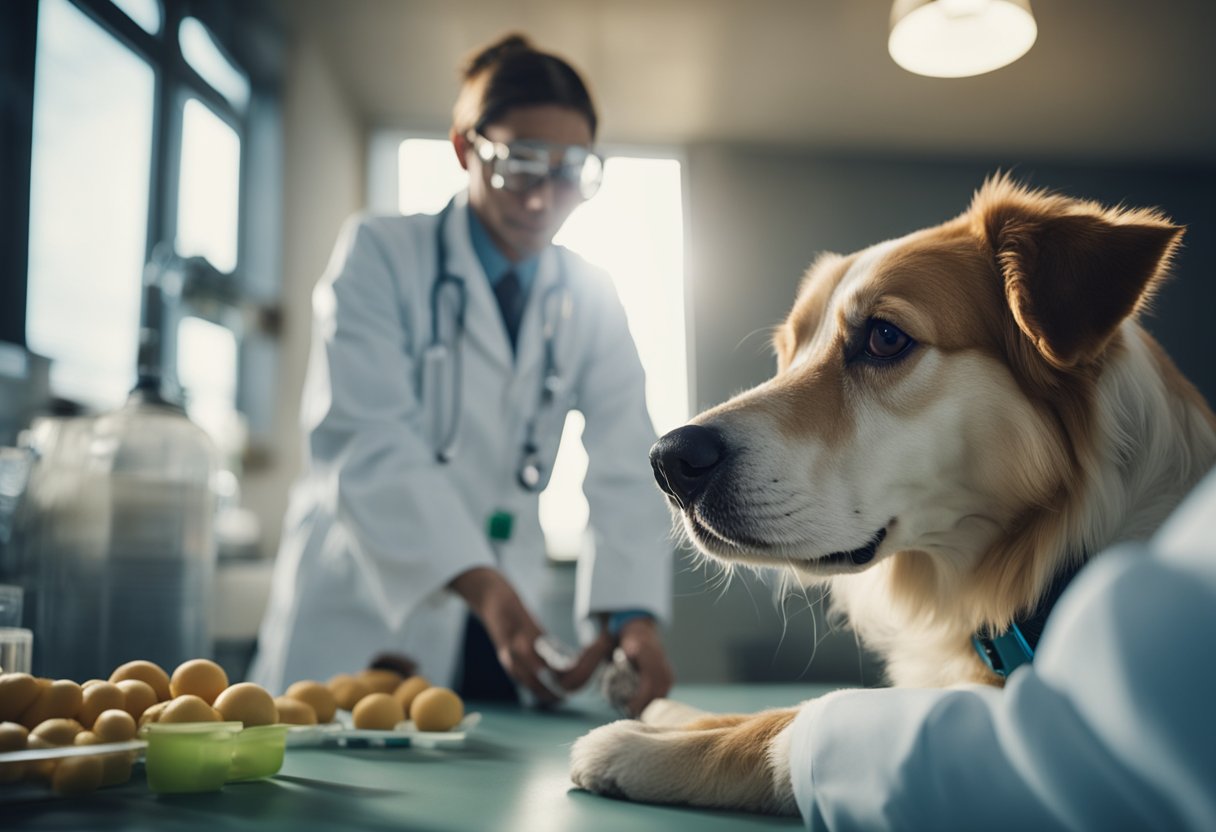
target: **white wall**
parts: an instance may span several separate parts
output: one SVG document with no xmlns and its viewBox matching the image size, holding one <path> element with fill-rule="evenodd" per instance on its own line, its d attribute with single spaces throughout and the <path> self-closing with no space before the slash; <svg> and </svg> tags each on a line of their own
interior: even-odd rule
<svg viewBox="0 0 1216 832">
<path fill-rule="evenodd" d="M 283 117 L 284 140 L 283 305 L 284 322 L 277 381 L 278 391 L 274 431 L 268 467 L 251 470 L 241 479 L 245 504 L 258 514 L 263 526 L 263 551 L 270 556 L 276 552 L 290 484 L 299 470 L 301 450 L 298 410 L 310 338 L 312 288 L 325 268 L 342 222 L 364 205 L 364 133 L 361 122 L 317 47 L 304 35 L 292 37 L 286 77 Z"/>
</svg>

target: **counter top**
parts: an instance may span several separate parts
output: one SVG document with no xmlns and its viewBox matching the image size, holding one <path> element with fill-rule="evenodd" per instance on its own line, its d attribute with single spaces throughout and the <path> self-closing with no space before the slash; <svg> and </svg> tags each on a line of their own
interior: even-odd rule
<svg viewBox="0 0 1216 832">
<path fill-rule="evenodd" d="M 515 708 L 483 707 L 483 719 L 460 749 L 393 748 L 369 749 L 290 748 L 280 774 L 266 780 L 226 785 L 219 793 L 156 796 L 147 789 L 140 767 L 129 784 L 77 798 L 47 798 L 6 804 L 0 790 L 0 815 L 5 829 L 182 830 L 322 830 L 351 829 L 434 832 L 474 832 L 572 830 L 579 832 L 669 830 L 793 829 L 800 826 L 796 820 L 675 807 L 642 805 L 602 798 L 573 788 L 567 773 L 570 745 L 588 730 L 615 718 L 603 701 L 585 694 L 554 712 L 543 713 Z M 794 704 L 831 689 L 813 685 L 689 685 L 677 687 L 671 696 L 694 706 L 716 712 L 748 712 Z"/>
</svg>

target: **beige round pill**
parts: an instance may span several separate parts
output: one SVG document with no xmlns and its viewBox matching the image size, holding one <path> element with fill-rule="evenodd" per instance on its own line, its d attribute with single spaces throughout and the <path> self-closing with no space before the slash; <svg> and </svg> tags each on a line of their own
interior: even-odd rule
<svg viewBox="0 0 1216 832">
<path fill-rule="evenodd" d="M 49 782 L 59 761 L 54 759 L 27 761 L 26 774 L 27 779 Z M 31 750 L 47 749 L 57 747 L 41 737 L 31 734 L 27 741 L 27 748 Z"/>
<path fill-rule="evenodd" d="M 141 728 L 147 724 L 159 722 L 162 714 L 172 700 L 155 703 L 146 709 L 139 718 L 137 727 Z"/>
<path fill-rule="evenodd" d="M 400 722 L 404 721 L 405 715 L 399 703 L 390 695 L 386 693 L 371 693 L 357 703 L 352 714 L 354 725 L 358 729 L 377 730 L 391 730 Z"/>
<path fill-rule="evenodd" d="M 256 726 L 274 724 L 278 719 L 273 697 L 263 688 L 258 685 L 246 682 L 234 685 L 223 691 L 215 701 L 215 707 L 226 721 L 240 721 L 246 728 Z"/>
<path fill-rule="evenodd" d="M 134 761 L 138 752 L 116 752 L 102 755 L 103 770 L 101 788 L 125 783 L 130 780 Z"/>
<path fill-rule="evenodd" d="M 391 694 L 404 679 L 403 675 L 391 670 L 374 668 L 370 668 L 359 672 L 357 678 L 366 683 L 371 692 L 377 692 Z"/>
<path fill-rule="evenodd" d="M 102 754 L 98 755 L 102 763 L 102 774 L 100 786 L 105 787 L 126 783 L 130 778 L 134 761 L 139 752 L 122 751 Z M 118 740 L 104 738 L 91 731 L 83 731 L 74 738 L 74 744 L 78 746 L 95 745 Z M 130 722 L 131 716 L 124 711 L 109 711 L 110 714 L 118 714 Z M 130 736 L 122 739 L 131 739 L 135 735 Z M 130 725 L 134 730 L 134 721 Z"/>
<path fill-rule="evenodd" d="M 103 763 L 100 755 L 94 756 L 72 757 L 61 760 L 55 769 L 51 779 L 52 788 L 57 793 L 63 795 L 72 795 L 89 793 L 100 787 L 103 775 Z"/>
<path fill-rule="evenodd" d="M 170 691 L 173 697 L 189 694 L 197 696 L 212 705 L 218 696 L 228 686 L 229 682 L 226 672 L 215 662 L 205 659 L 194 659 L 177 666 L 170 679 Z"/>
<path fill-rule="evenodd" d="M 317 725 L 317 716 L 312 707 L 305 702 L 286 696 L 275 697 L 274 701 L 278 715 L 278 721 L 285 724 L 304 725 Z"/>
<path fill-rule="evenodd" d="M 74 719 L 55 718 L 46 720 L 35 726 L 33 730 L 29 732 L 29 736 L 37 737 L 50 743 L 54 746 L 70 746 L 76 735 L 85 729 Z"/>
<path fill-rule="evenodd" d="M 409 714 L 413 700 L 418 694 L 430 687 L 428 680 L 421 676 L 414 676 L 401 683 L 393 693 L 393 697 L 401 706 L 406 714 Z"/>
<path fill-rule="evenodd" d="M 463 717 L 464 711 L 463 703 L 459 696 L 450 689 L 439 687 L 431 687 L 417 695 L 411 704 L 410 717 L 419 731 L 446 731 L 457 725 Z"/>
<path fill-rule="evenodd" d="M 0 722 L 0 752 L 17 751 L 25 750 L 27 745 L 28 729 L 18 723 L 10 722 Z M 21 762 L 0 763 L 0 784 L 17 782 L 24 776 L 26 769 L 25 763 Z"/>
<path fill-rule="evenodd" d="M 369 686 L 362 680 L 347 674 L 339 674 L 328 681 L 327 686 L 333 694 L 339 708 L 352 711 L 358 701 L 371 692 Z"/>
<path fill-rule="evenodd" d="M 7 721 L 0 723 L 0 752 L 24 750 L 29 732 L 25 727 L 17 723 Z"/>
<path fill-rule="evenodd" d="M 216 716 L 215 709 L 199 697 L 192 695 L 184 695 L 173 699 L 166 704 L 157 721 L 161 723 L 177 723 L 210 722 L 219 721 Z"/>
<path fill-rule="evenodd" d="M 112 709 L 101 712 L 92 728 L 92 732 L 103 742 L 120 742 L 134 739 L 137 733 L 137 726 L 135 720 L 125 710 L 117 709 Z"/>
<path fill-rule="evenodd" d="M 122 709 L 125 705 L 125 695 L 122 689 L 113 683 L 105 682 L 97 682 L 82 689 L 82 703 L 77 715 L 78 721 L 86 728 L 91 728 L 100 714 L 104 711 L 111 709 Z"/>
<path fill-rule="evenodd" d="M 102 741 L 93 731 L 83 730 L 75 735 L 72 744 L 76 746 L 99 745 Z"/>
<path fill-rule="evenodd" d="M 41 688 L 36 678 L 29 674 L 23 673 L 5 673 L 0 675 L 0 721 L 16 721 L 26 709 L 30 707 L 38 696 Z"/>
<path fill-rule="evenodd" d="M 32 729 L 45 720 L 55 718 L 67 718 L 74 717 L 80 709 L 83 700 L 81 687 L 73 681 L 62 679 L 52 681 L 47 684 L 40 683 L 38 695 L 34 701 L 22 714 L 19 721 L 27 727 Z"/>
<path fill-rule="evenodd" d="M 52 718 L 39 724 L 31 730 L 30 735 L 42 739 L 54 746 L 62 746 L 71 745 L 76 735 L 84 729 L 75 719 L 59 718 Z"/>
<path fill-rule="evenodd" d="M 147 683 L 141 680 L 133 679 L 125 679 L 116 683 L 118 688 L 124 692 L 124 703 L 123 707 L 136 721 L 140 720 L 145 711 L 158 703 L 157 695 L 154 689 Z"/>
<path fill-rule="evenodd" d="M 156 693 L 157 701 L 165 701 L 171 698 L 169 675 L 159 666 L 152 662 L 143 660 L 135 660 L 124 664 L 117 668 L 111 675 L 109 681 L 115 683 L 125 680 L 134 679 L 147 683 Z"/>
<path fill-rule="evenodd" d="M 337 709 L 337 703 L 333 693 L 327 686 L 316 681 L 306 680 L 294 683 L 287 689 L 285 696 L 302 702 L 310 706 L 315 711 L 317 723 L 323 724 L 332 722 Z"/>
</svg>

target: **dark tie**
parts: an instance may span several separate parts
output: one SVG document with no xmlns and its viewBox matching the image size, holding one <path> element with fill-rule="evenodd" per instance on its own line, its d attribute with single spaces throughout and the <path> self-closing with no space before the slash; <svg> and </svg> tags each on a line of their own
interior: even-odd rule
<svg viewBox="0 0 1216 832">
<path fill-rule="evenodd" d="M 515 271 L 511 270 L 502 276 L 494 288 L 494 292 L 499 305 L 509 340 L 513 351 L 516 347 L 518 330 L 522 316 L 525 299 L 519 279 Z"/>
</svg>

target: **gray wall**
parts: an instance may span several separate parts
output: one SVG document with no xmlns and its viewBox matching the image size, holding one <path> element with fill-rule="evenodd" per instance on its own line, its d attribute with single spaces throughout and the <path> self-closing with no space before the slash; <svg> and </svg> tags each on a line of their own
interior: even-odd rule
<svg viewBox="0 0 1216 832">
<path fill-rule="evenodd" d="M 254 467 L 242 477 L 243 503 L 258 514 L 262 526 L 262 551 L 271 556 L 277 549 L 290 484 L 298 472 L 302 448 L 298 412 L 310 338 L 312 289 L 325 268 L 343 220 L 363 207 L 364 169 L 364 136 L 362 125 L 321 53 L 307 37 L 294 37 L 290 42 L 283 109 L 284 148 L 283 251 L 283 335 L 280 344 L 277 403 L 272 447 L 261 449 L 269 458 L 269 466 Z"/>
<path fill-rule="evenodd" d="M 1159 207 L 1188 230 L 1170 282 L 1160 294 L 1146 325 L 1210 401 L 1216 401 L 1216 351 L 1208 337 L 1216 307 L 1216 168 L 1127 165 L 1090 166 L 1066 162 L 1028 161 L 1006 158 L 955 160 L 828 155 L 719 146 L 694 148 L 689 155 L 690 215 L 693 255 L 688 277 L 693 299 L 698 405 L 706 407 L 763 378 L 774 369 L 767 341 L 768 328 L 785 317 L 798 280 L 817 252 L 828 250 L 846 253 L 959 215 L 987 174 L 1004 168 L 1030 184 L 1108 203 Z"/>
<path fill-rule="evenodd" d="M 1216 296 L 1216 169 L 1139 165 L 1092 166 L 1064 161 L 1024 161 L 1006 158 L 964 160 L 884 157 L 772 150 L 734 146 L 700 146 L 688 153 L 690 257 L 689 268 L 698 411 L 766 379 L 775 369 L 767 333 L 788 312 L 798 280 L 818 251 L 849 252 L 947 219 L 962 212 L 987 173 L 1009 168 L 1029 183 L 1104 202 L 1158 206 L 1189 229 L 1174 272 L 1175 277 L 1160 294 L 1147 326 L 1211 402 L 1216 400 L 1216 360 L 1210 336 Z M 742 569 L 725 591 L 710 590 L 713 570 L 697 569 L 685 554 L 677 568 L 676 622 L 669 639 L 675 666 L 685 681 L 737 679 L 830 681 L 873 683 L 880 679 L 875 664 L 860 655 L 851 633 L 829 633 L 821 614 L 810 615 L 802 598 L 787 598 L 788 627 L 768 584 Z"/>
</svg>

